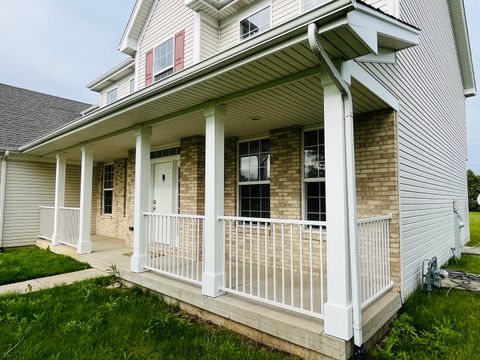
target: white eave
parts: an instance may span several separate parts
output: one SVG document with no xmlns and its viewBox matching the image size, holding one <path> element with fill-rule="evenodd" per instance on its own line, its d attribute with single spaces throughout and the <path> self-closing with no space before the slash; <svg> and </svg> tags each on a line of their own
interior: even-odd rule
<svg viewBox="0 0 480 360">
<path fill-rule="evenodd" d="M 466 97 L 475 96 L 477 91 L 475 77 L 474 69 L 471 50 L 468 29 L 464 4 L 464 0 L 450 0 L 449 3 L 452 25 L 456 41 L 457 50 L 460 66 L 464 88 L 464 93 Z"/>
<path fill-rule="evenodd" d="M 361 6 L 349 0 L 336 0 L 274 28 L 181 71 L 162 81 L 153 84 L 111 104 L 94 111 L 72 122 L 21 147 L 20 151 L 42 156 L 82 143 L 91 139 L 118 133 L 137 125 L 169 117 L 197 109 L 202 109 L 206 102 L 214 100 L 223 101 L 249 90 L 238 84 L 238 89 L 222 89 L 215 85 L 217 93 L 213 99 L 205 89 L 217 81 L 218 77 L 234 72 L 251 63 L 268 56 L 274 57 L 280 52 L 293 46 L 303 46 L 307 41 L 307 28 L 310 23 L 316 22 L 319 28 L 322 44 L 331 57 L 348 60 L 372 53 L 377 53 L 380 47 L 397 51 L 418 44 L 420 30 L 372 9 Z M 139 114 L 146 107 L 155 109 L 150 116 L 145 113 Z M 317 71 L 316 68 L 306 68 L 298 73 Z M 190 108 L 185 108 L 185 102 L 190 104 Z M 263 85 L 259 84 L 254 91 Z"/>
<path fill-rule="evenodd" d="M 255 0 L 185 0 L 185 6 L 186 6 L 197 12 L 202 12 L 207 14 L 218 20 L 221 20 L 233 14 L 243 8 L 255 2 Z"/>
<path fill-rule="evenodd" d="M 98 92 L 109 86 L 113 84 L 122 78 L 134 72 L 135 62 L 134 58 L 128 58 L 121 63 L 86 85 L 90 90 Z"/>
<path fill-rule="evenodd" d="M 131 56 L 134 55 L 137 50 L 138 39 L 139 39 L 149 17 L 149 15 L 156 0 L 137 0 L 121 39 L 118 49 L 122 52 Z"/>
</svg>

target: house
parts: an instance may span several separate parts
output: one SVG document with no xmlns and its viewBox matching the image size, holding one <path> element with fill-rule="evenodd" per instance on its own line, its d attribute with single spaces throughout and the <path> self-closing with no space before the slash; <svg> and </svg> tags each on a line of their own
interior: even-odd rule
<svg viewBox="0 0 480 360">
<path fill-rule="evenodd" d="M 373 342 L 401 306 L 401 302 L 421 284 L 423 259 L 437 256 L 444 263 L 469 237 L 467 209 L 465 97 L 474 96 L 476 92 L 463 0 L 244 0 L 228 1 L 200 0 L 137 0 L 118 48 L 129 58 L 87 85 L 101 96 L 99 107 L 66 125 L 21 146 L 21 154 L 42 159 L 56 159 L 55 201 L 40 209 L 40 246 L 53 245 L 54 252 L 74 249 L 80 257 L 94 264 L 117 264 L 122 278 L 160 292 L 191 312 L 269 344 L 300 355 L 345 358 L 361 352 L 362 345 Z M 79 208 L 64 208 L 71 162 L 81 166 Z"/>
<path fill-rule="evenodd" d="M 83 112 L 91 107 L 91 105 L 3 84 L 0 84 L 0 122 L 1 126 L 0 137 L 0 248 L 33 244 L 35 239 L 38 235 L 40 223 L 39 212 L 39 206 L 54 202 L 55 192 L 55 160 L 22 154 L 18 149 L 22 145 L 38 137 L 81 117 Z M 65 206 L 79 207 L 80 173 L 80 162 L 71 162 L 68 167 L 68 175 L 66 182 Z"/>
</svg>

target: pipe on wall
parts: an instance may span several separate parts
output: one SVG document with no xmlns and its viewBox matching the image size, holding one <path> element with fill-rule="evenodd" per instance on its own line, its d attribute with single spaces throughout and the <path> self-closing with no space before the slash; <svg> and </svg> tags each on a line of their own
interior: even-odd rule
<svg viewBox="0 0 480 360">
<path fill-rule="evenodd" d="M 361 303 L 362 297 L 360 283 L 360 250 L 357 225 L 356 206 L 355 163 L 353 121 L 353 111 L 352 96 L 348 85 L 345 81 L 320 43 L 317 26 L 314 22 L 308 26 L 308 37 L 311 50 L 316 56 L 334 84 L 343 95 L 345 140 L 346 146 L 345 152 L 346 156 L 347 190 L 348 208 L 348 227 L 350 254 L 351 282 L 353 317 L 353 325 L 354 343 L 358 349 L 362 347 L 363 341 Z"/>
</svg>

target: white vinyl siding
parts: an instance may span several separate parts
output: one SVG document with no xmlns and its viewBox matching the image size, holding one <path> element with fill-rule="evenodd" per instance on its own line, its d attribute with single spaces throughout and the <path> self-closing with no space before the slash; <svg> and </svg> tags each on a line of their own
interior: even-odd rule
<svg viewBox="0 0 480 360">
<path fill-rule="evenodd" d="M 101 92 L 100 106 L 106 106 L 107 104 L 107 96 L 108 92 L 115 88 L 117 88 L 117 100 L 119 100 L 129 95 L 130 95 L 130 81 L 132 77 L 131 73 L 130 75 L 124 77 L 112 86 L 105 89 Z"/>
<path fill-rule="evenodd" d="M 55 164 L 51 163 L 42 163 L 12 160 L 10 157 L 8 164 L 6 188 L 3 239 L 5 247 L 33 245 L 38 237 L 39 229 L 39 206 L 54 206 L 55 182 Z M 65 206 L 70 207 L 78 207 L 80 196 L 80 166 L 67 165 L 66 178 Z"/>
<path fill-rule="evenodd" d="M 173 36 L 180 31 L 185 30 L 184 59 L 184 67 L 186 68 L 192 65 L 194 60 L 193 51 L 193 37 L 194 11 L 185 6 L 184 0 L 173 0 L 168 2 L 157 1 L 153 9 L 149 20 L 144 31 L 143 35 L 140 40 L 139 51 L 137 52 L 138 60 L 138 91 L 145 87 L 145 58 L 147 52 L 157 46 L 163 41 L 169 37 Z"/>
<path fill-rule="evenodd" d="M 272 25 L 277 26 L 290 20 L 295 17 L 300 15 L 300 0 L 296 1 L 286 0 L 272 0 Z"/>
<path fill-rule="evenodd" d="M 465 102 L 462 82 L 447 1 L 415 0 L 402 0 L 400 13 L 403 20 L 422 29 L 419 46 L 397 53 L 397 64 L 363 64 L 365 68 L 389 88 L 400 99 L 400 109 L 398 113 L 399 182 L 400 196 L 402 294 L 405 298 L 420 284 L 422 260 L 437 256 L 441 265 L 452 255 L 450 249 L 454 244 L 454 225 L 453 200 L 457 201 L 457 206 L 467 225 L 462 231 L 462 242 L 469 240 L 466 171 L 467 148 Z"/>
<path fill-rule="evenodd" d="M 202 60 L 214 55 L 219 52 L 219 32 L 218 25 L 216 26 L 207 20 L 201 18 L 201 48 L 200 46 L 201 55 L 200 56 Z"/>
</svg>

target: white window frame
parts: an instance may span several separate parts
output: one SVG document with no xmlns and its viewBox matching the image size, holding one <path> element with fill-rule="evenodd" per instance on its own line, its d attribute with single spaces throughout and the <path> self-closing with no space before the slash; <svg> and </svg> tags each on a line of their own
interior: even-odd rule
<svg viewBox="0 0 480 360">
<path fill-rule="evenodd" d="M 256 7 L 251 11 L 247 13 L 239 19 L 237 25 L 239 42 L 241 42 L 246 41 L 255 37 L 269 30 L 273 27 L 273 17 L 272 6 L 271 2 L 267 4 L 262 4 L 262 6 L 260 7 Z M 241 22 L 258 13 L 268 8 L 269 10 L 269 26 L 267 30 L 257 32 L 257 33 L 249 36 L 245 38 L 242 38 L 241 27 Z"/>
<path fill-rule="evenodd" d="M 302 219 L 307 221 L 307 198 L 306 183 L 313 182 L 322 182 L 326 183 L 326 177 L 312 178 L 305 178 L 305 153 L 304 144 L 305 132 L 308 132 L 318 130 L 324 130 L 324 126 L 316 126 L 314 127 L 306 127 L 302 129 L 301 142 L 301 166 L 302 192 L 301 197 L 302 195 Z"/>
<path fill-rule="evenodd" d="M 153 82 L 157 82 L 169 77 L 169 76 L 173 75 L 175 63 L 175 37 L 173 34 L 166 38 L 153 48 Z M 155 64 L 155 50 L 170 40 L 172 41 L 172 65 L 162 69 L 156 69 Z M 166 76 L 158 80 L 155 80 L 156 76 L 171 70 L 172 70 L 172 74 Z"/>
<path fill-rule="evenodd" d="M 114 174 L 114 164 L 112 163 L 105 163 L 104 165 L 103 163 L 102 180 L 102 215 L 111 216 L 113 215 L 113 196 L 114 190 L 113 192 Z M 110 188 L 105 188 L 105 169 L 108 165 L 112 167 L 112 187 Z M 112 193 L 112 210 L 110 213 L 106 213 L 105 210 L 105 191 L 111 191 Z"/>
<path fill-rule="evenodd" d="M 108 105 L 118 100 L 118 85 L 117 85 L 106 92 L 106 104 Z M 109 94 L 113 93 L 111 92 L 115 92 L 115 98 L 113 100 L 109 101 Z"/>
<path fill-rule="evenodd" d="M 135 82 L 135 77 L 133 77 L 129 79 L 129 88 L 130 94 L 134 93 L 136 89 Z"/>
<path fill-rule="evenodd" d="M 240 194 L 241 186 L 250 185 L 270 185 L 270 180 L 248 181 L 240 181 L 240 155 L 239 148 L 241 143 L 256 141 L 267 139 L 271 138 L 268 136 L 258 136 L 260 137 L 255 137 L 240 139 L 242 140 L 237 141 L 236 158 L 236 167 L 237 175 L 236 173 L 237 191 L 237 204 L 236 208 L 237 216 L 241 217 L 241 198 Z M 271 214 L 271 206 L 270 208 L 270 216 Z M 269 153 L 272 151 L 269 149 Z M 271 160 L 271 153 L 270 158 Z M 270 199 L 271 201 L 271 194 Z"/>
</svg>

